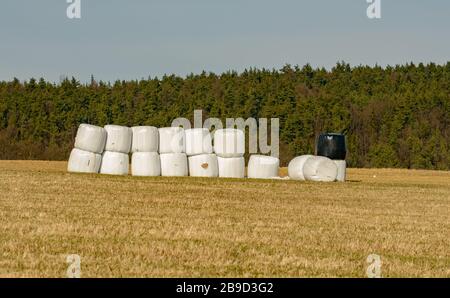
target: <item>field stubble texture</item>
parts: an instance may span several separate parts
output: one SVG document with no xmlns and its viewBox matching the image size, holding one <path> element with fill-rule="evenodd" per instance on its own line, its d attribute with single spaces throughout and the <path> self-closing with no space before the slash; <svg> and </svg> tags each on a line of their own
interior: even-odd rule
<svg viewBox="0 0 450 298">
<path fill-rule="evenodd" d="M 348 169 L 348 183 L 319 183 L 276 180 L 255 180 L 183 177 L 179 178 L 158 177 L 152 178 L 120 177 L 66 173 L 66 162 L 14 161 L 0 161 L 0 277 L 65 277 L 67 268 L 66 255 L 80 254 L 82 277 L 338 277 L 366 277 L 366 259 L 369 254 L 379 254 L 382 260 L 382 276 L 387 277 L 450 277 L 450 172 L 377 169 Z"/>
</svg>

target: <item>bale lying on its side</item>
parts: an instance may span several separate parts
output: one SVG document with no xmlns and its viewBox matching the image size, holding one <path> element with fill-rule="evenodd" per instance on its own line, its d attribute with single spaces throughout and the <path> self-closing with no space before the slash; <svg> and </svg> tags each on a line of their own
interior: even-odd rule
<svg viewBox="0 0 450 298">
<path fill-rule="evenodd" d="M 303 155 L 297 157 L 290 161 L 290 162 L 288 166 L 288 174 L 291 179 L 304 181 L 305 179 L 303 171 L 305 162 L 310 158 L 314 156 L 312 155 Z"/>
<path fill-rule="evenodd" d="M 331 182 L 335 181 L 337 177 L 337 167 L 335 163 L 330 159 L 325 157 L 318 156 L 314 156 L 307 159 L 304 165 L 303 170 L 304 176 L 308 181 Z"/>
</svg>

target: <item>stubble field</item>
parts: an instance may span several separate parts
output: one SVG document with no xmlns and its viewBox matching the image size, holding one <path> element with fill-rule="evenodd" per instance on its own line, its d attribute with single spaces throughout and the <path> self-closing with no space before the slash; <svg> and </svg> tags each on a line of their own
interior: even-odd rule
<svg viewBox="0 0 450 298">
<path fill-rule="evenodd" d="M 379 169 L 350 169 L 348 175 L 349 182 L 328 184 L 279 180 L 259 180 L 180 178 L 157 177 L 153 178 L 120 177 L 66 173 L 66 162 L 18 161 L 0 161 L 0 277 L 65 277 L 67 268 L 66 257 L 71 254 L 80 254 L 82 277 L 366 277 L 367 255 L 378 254 L 382 261 L 382 277 L 450 277 L 450 172 Z"/>
</svg>

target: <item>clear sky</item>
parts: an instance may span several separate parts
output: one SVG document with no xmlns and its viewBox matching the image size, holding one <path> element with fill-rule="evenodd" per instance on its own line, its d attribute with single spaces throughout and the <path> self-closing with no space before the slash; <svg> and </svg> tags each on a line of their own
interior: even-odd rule
<svg viewBox="0 0 450 298">
<path fill-rule="evenodd" d="M 353 65 L 365 64 L 378 65 L 426 62 L 445 63 L 450 60 L 450 0 L 382 0 L 382 18 L 378 20 L 368 19 L 366 13 L 368 5 L 365 0 L 81 0 L 81 20 L 69 20 L 66 15 L 67 0 L 0 0 L 0 80 L 9 80 L 16 77 L 22 80 L 33 77 L 56 81 L 63 75 L 73 76 L 82 81 L 89 81 L 91 73 L 98 79 L 109 81 L 120 79 L 138 79 L 174 73 L 183 76 L 204 70 L 218 73 L 229 70 L 241 71 L 249 67 L 281 68 L 284 64 L 302 65 L 309 62 L 312 66 L 329 68 L 341 59 Z"/>
</svg>

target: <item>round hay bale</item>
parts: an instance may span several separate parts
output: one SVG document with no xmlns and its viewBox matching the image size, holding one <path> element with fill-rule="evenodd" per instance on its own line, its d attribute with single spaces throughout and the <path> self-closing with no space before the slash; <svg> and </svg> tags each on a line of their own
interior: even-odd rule
<svg viewBox="0 0 450 298">
<path fill-rule="evenodd" d="M 128 175 L 129 169 L 129 158 L 128 154 L 117 152 L 105 151 L 103 154 L 102 163 L 100 169 L 100 174 L 117 175 Z"/>
<path fill-rule="evenodd" d="M 133 176 L 144 176 L 148 177 L 155 176 L 161 176 L 161 168 L 160 157 L 157 152 L 136 152 L 132 154 L 131 172 Z"/>
<path fill-rule="evenodd" d="M 304 176 L 308 181 L 331 182 L 335 181 L 337 177 L 337 167 L 335 163 L 330 159 L 325 157 L 317 156 L 309 157 L 304 164 L 303 171 Z"/>
<path fill-rule="evenodd" d="M 245 176 L 245 159 L 242 157 L 236 157 L 228 158 L 220 157 L 218 156 L 219 177 L 228 178 L 244 178 Z"/>
<path fill-rule="evenodd" d="M 188 164 L 187 155 L 184 153 L 166 153 L 160 155 L 161 163 L 161 175 L 164 176 L 177 177 L 184 176 L 188 176 Z"/>
<path fill-rule="evenodd" d="M 317 141 L 316 150 L 316 154 L 319 156 L 327 157 L 333 160 L 345 160 L 346 156 L 346 142 L 345 135 L 336 133 L 326 133 L 320 135 Z"/>
<path fill-rule="evenodd" d="M 187 155 L 190 156 L 204 154 L 210 154 L 213 152 L 211 134 L 207 128 L 197 128 L 195 129 L 189 129 L 185 130 L 186 150 Z"/>
<path fill-rule="evenodd" d="M 158 152 L 159 146 L 159 133 L 157 128 L 152 126 L 137 126 L 132 128 L 132 135 L 133 133 L 132 141 L 132 146 L 131 150 L 133 153 L 138 152 Z"/>
<path fill-rule="evenodd" d="M 68 163 L 68 172 L 81 173 L 98 173 L 102 162 L 102 155 L 100 154 L 82 150 L 74 148 L 71 152 Z"/>
<path fill-rule="evenodd" d="M 234 157 L 242 157 L 245 152 L 245 135 L 243 131 L 238 129 L 218 129 L 214 134 L 214 151 L 218 157 L 223 157 L 227 158 Z"/>
<path fill-rule="evenodd" d="M 346 167 L 347 169 L 346 161 L 344 160 L 334 160 L 334 161 L 336 165 L 338 170 L 337 172 L 337 176 L 336 181 L 341 182 L 345 182 L 346 178 Z"/>
<path fill-rule="evenodd" d="M 105 151 L 118 152 L 127 154 L 130 152 L 132 140 L 132 131 L 129 127 L 114 125 L 106 125 L 105 128 L 107 132 Z"/>
<path fill-rule="evenodd" d="M 217 156 L 214 154 L 203 154 L 201 155 L 190 156 L 188 159 L 189 163 L 189 172 L 190 176 L 197 177 L 218 177 L 219 173 Z"/>
<path fill-rule="evenodd" d="M 303 170 L 306 160 L 314 156 L 312 155 L 303 155 L 301 156 L 296 157 L 292 160 L 291 160 L 288 166 L 288 174 L 291 179 L 304 181 L 306 180 L 304 176 Z"/>
<path fill-rule="evenodd" d="M 179 127 L 167 127 L 165 128 L 159 128 L 159 151 L 161 154 L 172 153 L 185 153 L 185 132 L 183 128 Z"/>
<path fill-rule="evenodd" d="M 279 164 L 280 162 L 278 158 L 273 157 L 269 156 L 257 155 L 251 155 L 249 160 L 248 167 L 248 175 L 247 173 L 248 178 L 265 179 L 273 178 L 278 177 L 279 173 Z"/>
<path fill-rule="evenodd" d="M 96 126 L 87 124 L 81 124 L 79 126 L 75 140 L 75 144 L 74 147 L 81 150 L 86 151 L 102 154 L 105 148 L 106 136 L 107 134 L 105 129 L 101 127 Z"/>
</svg>

